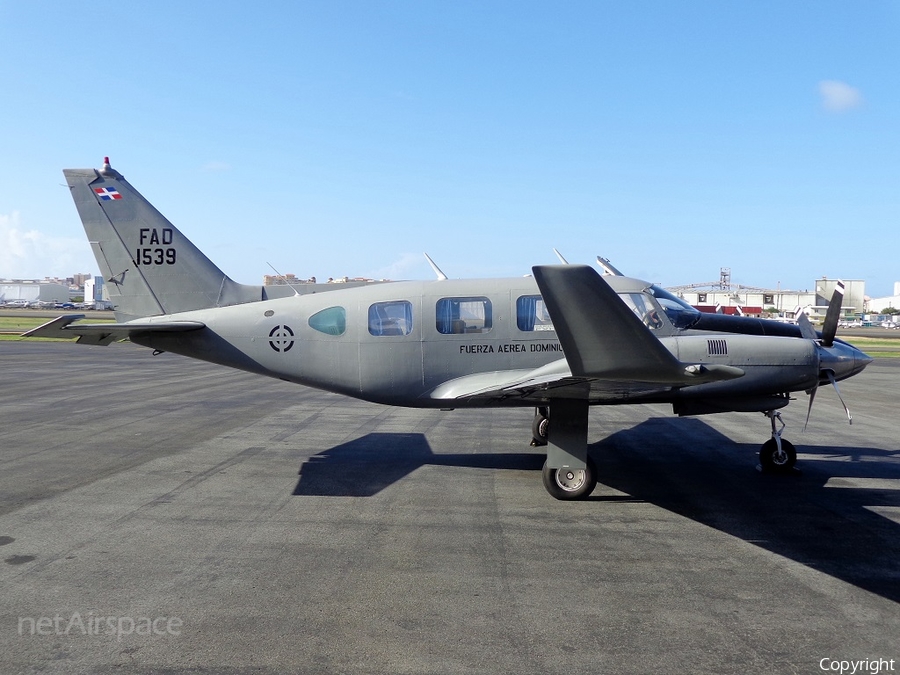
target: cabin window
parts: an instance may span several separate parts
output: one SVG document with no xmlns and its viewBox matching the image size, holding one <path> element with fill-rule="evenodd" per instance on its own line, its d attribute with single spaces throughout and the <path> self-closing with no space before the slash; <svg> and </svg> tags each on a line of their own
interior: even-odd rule
<svg viewBox="0 0 900 675">
<path fill-rule="evenodd" d="M 552 331 L 554 328 L 545 304 L 540 295 L 529 295 L 519 297 L 516 302 L 516 307 L 517 325 L 519 330 L 527 332 L 538 331 Z"/>
<path fill-rule="evenodd" d="M 485 333 L 490 331 L 492 327 L 492 308 L 491 301 L 485 297 L 458 297 L 454 298 L 443 298 L 437 301 L 436 308 L 436 327 L 438 332 L 444 334 L 464 334 Z"/>
<path fill-rule="evenodd" d="M 308 324 L 315 330 L 330 335 L 338 336 L 344 334 L 346 330 L 346 310 L 342 307 L 332 307 L 320 311 L 309 317 Z"/>
<path fill-rule="evenodd" d="M 412 306 L 410 302 L 400 300 L 396 301 L 376 303 L 370 306 L 368 312 L 368 329 L 370 334 L 376 336 L 397 336 L 408 335 L 412 330 Z"/>
</svg>

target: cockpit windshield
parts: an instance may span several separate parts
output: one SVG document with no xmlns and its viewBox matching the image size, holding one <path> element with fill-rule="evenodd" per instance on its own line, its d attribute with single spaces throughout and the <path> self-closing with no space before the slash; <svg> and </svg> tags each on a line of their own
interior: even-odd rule
<svg viewBox="0 0 900 675">
<path fill-rule="evenodd" d="M 694 325 L 700 317 L 700 312 L 683 300 L 679 298 L 670 292 L 656 285 L 652 285 L 647 289 L 661 305 L 672 324 L 679 329 L 686 329 Z"/>
</svg>

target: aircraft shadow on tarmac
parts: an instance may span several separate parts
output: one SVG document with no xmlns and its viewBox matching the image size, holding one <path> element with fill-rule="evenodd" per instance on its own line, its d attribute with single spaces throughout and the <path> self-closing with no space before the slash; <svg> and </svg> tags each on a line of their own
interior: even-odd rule
<svg viewBox="0 0 900 675">
<path fill-rule="evenodd" d="M 545 459 L 542 453 L 526 453 L 435 454 L 424 435 L 416 433 L 372 433 L 322 452 L 306 461 L 301 468 L 299 480 L 293 494 L 313 496 L 348 496 L 365 497 L 374 495 L 424 465 L 435 465 L 497 469 L 540 470 Z"/>
<path fill-rule="evenodd" d="M 806 455 L 799 464 L 803 469 L 792 475 L 767 474 L 754 470 L 759 446 L 735 443 L 698 419 L 654 418 L 631 429 L 614 434 L 591 447 L 601 483 L 825 573 L 895 601 L 900 601 L 900 525 L 870 509 L 900 507 L 900 491 L 827 487 L 830 477 L 874 478 L 900 478 L 896 463 L 885 461 L 897 451 L 860 447 L 806 446 L 794 435 L 797 451 Z M 830 461 L 832 456 L 849 457 L 853 461 Z"/>
<path fill-rule="evenodd" d="M 900 598 L 900 525 L 870 509 L 900 506 L 900 491 L 826 487 L 829 477 L 898 478 L 896 464 L 878 461 L 896 453 L 875 448 L 804 446 L 795 440 L 798 452 L 805 454 L 801 471 L 793 475 L 771 475 L 755 471 L 758 446 L 735 443 L 702 421 L 691 418 L 654 418 L 592 444 L 589 451 L 597 466 L 599 482 L 629 496 L 594 496 L 592 500 L 602 502 L 647 502 L 749 542 L 899 603 Z M 311 496 L 372 496 L 424 465 L 540 471 L 545 456 L 540 453 L 435 454 L 424 435 L 415 433 L 374 433 L 329 449 L 304 462 L 293 494 Z M 833 454 L 867 461 L 828 461 Z M 537 480 L 533 489 L 543 491 Z"/>
</svg>

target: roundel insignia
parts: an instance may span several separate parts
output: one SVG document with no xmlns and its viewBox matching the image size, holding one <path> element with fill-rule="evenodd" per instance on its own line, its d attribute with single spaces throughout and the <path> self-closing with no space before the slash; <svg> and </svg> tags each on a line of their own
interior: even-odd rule
<svg viewBox="0 0 900 675">
<path fill-rule="evenodd" d="M 283 353 L 288 351 L 294 346 L 294 333 L 290 327 L 286 325 L 277 325 L 269 332 L 269 343 L 273 350 Z"/>
</svg>

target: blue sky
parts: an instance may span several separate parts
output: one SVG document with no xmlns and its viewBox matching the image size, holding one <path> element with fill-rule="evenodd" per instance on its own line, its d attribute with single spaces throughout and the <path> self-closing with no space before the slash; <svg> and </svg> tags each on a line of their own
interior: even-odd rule
<svg viewBox="0 0 900 675">
<path fill-rule="evenodd" d="M 721 267 L 731 267 L 733 283 L 806 290 L 820 276 L 866 279 L 869 296 L 889 295 L 900 278 L 900 38 L 900 3 L 890 2 L 450 2 L 119 3 L 106 8 L 67 2 L 0 2 L 0 277 L 64 276 L 97 269 L 61 175 L 62 167 L 99 167 L 104 157 L 235 280 L 255 284 L 273 267 L 302 276 L 434 277 L 421 252 L 427 251 L 450 277 L 523 276 L 535 264 L 556 262 L 553 246 L 573 262 L 591 262 L 601 253 L 627 274 L 670 285 L 716 280 Z"/>
</svg>

